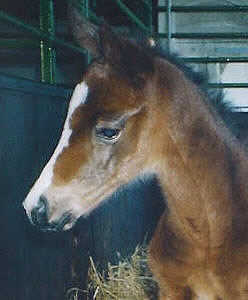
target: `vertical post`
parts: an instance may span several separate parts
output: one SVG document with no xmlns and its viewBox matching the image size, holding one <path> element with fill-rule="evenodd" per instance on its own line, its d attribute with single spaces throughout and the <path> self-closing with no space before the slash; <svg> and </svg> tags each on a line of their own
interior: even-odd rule
<svg viewBox="0 0 248 300">
<path fill-rule="evenodd" d="M 89 0 L 79 0 L 80 3 L 82 8 L 82 12 L 86 18 L 89 18 Z M 87 65 L 89 65 L 91 61 L 91 58 L 89 52 L 87 51 L 86 57 Z"/>
<path fill-rule="evenodd" d="M 157 30 L 158 34 L 166 34 L 167 32 L 167 13 L 164 11 L 157 11 Z M 160 44 L 165 48 L 167 48 L 167 38 L 160 38 Z M 166 0 L 157 0 L 157 6 L 166 6 Z"/>
<path fill-rule="evenodd" d="M 171 14 L 171 10 L 172 0 L 167 0 L 167 50 L 169 54 L 171 50 L 171 39 L 172 27 L 171 16 L 172 18 Z"/>
<path fill-rule="evenodd" d="M 147 3 L 148 7 L 148 12 L 149 10 L 148 14 L 148 18 L 149 24 L 148 23 L 150 34 L 154 33 L 153 32 L 153 12 L 152 5 L 152 1 L 148 1 Z"/>
<path fill-rule="evenodd" d="M 97 6 L 96 0 L 93 0 L 92 3 L 92 7 L 94 10 Z"/>
<path fill-rule="evenodd" d="M 40 43 L 41 66 L 41 81 L 45 83 L 54 84 L 56 83 L 56 54 L 50 42 L 41 40 Z M 40 0 L 40 29 L 54 38 L 55 32 L 54 19 L 53 0 Z"/>
</svg>

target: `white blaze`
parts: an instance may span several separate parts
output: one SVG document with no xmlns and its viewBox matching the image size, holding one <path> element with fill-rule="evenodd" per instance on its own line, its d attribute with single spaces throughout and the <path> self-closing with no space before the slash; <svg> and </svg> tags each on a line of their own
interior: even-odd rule
<svg viewBox="0 0 248 300">
<path fill-rule="evenodd" d="M 70 121 L 71 117 L 74 112 L 80 105 L 85 103 L 88 93 L 88 88 L 87 83 L 84 82 L 77 84 L 74 90 L 72 97 L 70 101 L 67 115 L 61 137 L 57 146 L 52 156 L 49 161 L 44 168 L 40 176 L 37 180 L 27 196 L 23 204 L 26 211 L 29 216 L 32 208 L 36 206 L 38 203 L 39 198 L 46 189 L 48 188 L 52 181 L 53 173 L 54 166 L 58 157 L 62 152 L 64 148 L 68 146 L 70 137 L 72 132 L 70 125 Z"/>
</svg>

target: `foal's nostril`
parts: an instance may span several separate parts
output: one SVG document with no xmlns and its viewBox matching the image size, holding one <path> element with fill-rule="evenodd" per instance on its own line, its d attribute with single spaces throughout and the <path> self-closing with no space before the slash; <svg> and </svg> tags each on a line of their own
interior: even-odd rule
<svg viewBox="0 0 248 300">
<path fill-rule="evenodd" d="M 41 195 L 39 199 L 38 206 L 40 206 L 46 209 L 47 207 L 47 202 L 48 204 L 47 199 L 45 196 Z"/>
<path fill-rule="evenodd" d="M 47 207 L 47 201 L 45 197 L 43 196 L 42 195 L 39 199 L 39 201 L 36 207 L 33 208 L 31 212 L 31 217 L 33 224 L 39 227 L 43 227 L 47 225 L 48 224 Z"/>
</svg>

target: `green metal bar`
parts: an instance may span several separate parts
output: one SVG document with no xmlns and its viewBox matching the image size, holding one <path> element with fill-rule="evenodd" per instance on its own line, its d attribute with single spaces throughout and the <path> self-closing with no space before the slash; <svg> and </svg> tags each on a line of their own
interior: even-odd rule
<svg viewBox="0 0 248 300">
<path fill-rule="evenodd" d="M 248 83 L 208 83 L 208 87 L 211 88 L 248 88 Z"/>
<path fill-rule="evenodd" d="M 39 41 L 31 39 L 23 39 L 5 38 L 0 38 L 0 47 L 3 48 L 14 48 L 31 47 L 35 47 L 39 46 Z"/>
<path fill-rule="evenodd" d="M 96 23 L 100 23 L 101 20 L 92 10 L 88 9 L 88 18 L 94 22 Z M 77 0 L 79 1 L 75 2 L 75 4 L 79 10 L 80 10 L 84 11 L 85 7 L 84 4 L 81 3 L 85 1 L 83 0 Z"/>
<path fill-rule="evenodd" d="M 248 62 L 248 57 L 178 57 L 178 59 L 186 63 L 222 63 L 243 62 Z"/>
<path fill-rule="evenodd" d="M 59 45 L 74 51 L 78 53 L 85 54 L 86 52 L 85 50 L 79 47 L 67 42 L 63 40 L 52 36 L 43 32 L 37 28 L 33 26 L 28 24 L 17 18 L 9 15 L 5 13 L 0 10 L 0 18 L 1 18 L 12 23 L 29 32 L 34 35 L 37 39 L 44 39 L 42 40 L 50 41 L 52 45 Z"/>
<path fill-rule="evenodd" d="M 96 4 L 97 1 L 96 0 L 92 0 L 92 6 L 94 10 L 97 6 L 97 2 Z"/>
<path fill-rule="evenodd" d="M 233 39 L 235 38 L 244 39 L 248 38 L 248 32 L 235 32 L 233 33 L 173 33 L 171 34 L 171 38 L 186 39 L 220 39 L 218 38 L 227 39 Z M 167 33 L 161 33 L 157 35 L 159 36 L 157 37 L 165 38 L 169 37 Z"/>
<path fill-rule="evenodd" d="M 166 13 L 167 19 L 167 47 L 168 53 L 170 53 L 171 47 L 172 28 L 172 19 L 171 10 L 172 2 L 171 0 L 167 0 L 167 9 Z"/>
<path fill-rule="evenodd" d="M 248 106 L 237 106 L 233 107 L 235 110 L 240 109 L 248 109 Z M 237 112 L 239 111 L 234 111 L 234 113 Z M 247 113 L 246 111 L 245 113 Z M 241 113 L 242 113 L 242 112 L 241 111 Z"/>
<path fill-rule="evenodd" d="M 190 6 L 175 6 L 177 5 L 173 6 L 172 5 L 171 10 L 174 12 L 248 12 L 248 6 L 246 5 L 242 6 L 236 5 L 225 6 L 221 5 L 217 6 L 204 6 L 200 5 Z M 167 10 L 167 6 L 158 6 L 157 9 L 158 12 L 166 12 Z"/>
<path fill-rule="evenodd" d="M 41 62 L 41 81 L 45 83 L 54 84 L 56 83 L 56 55 L 55 48 L 54 50 L 50 41 L 46 41 L 40 40 Z M 40 29 L 44 32 L 54 38 L 55 32 L 54 19 L 53 4 L 53 0 L 40 0 Z"/>
<path fill-rule="evenodd" d="M 84 4 L 84 14 L 88 19 L 89 17 L 89 0 L 81 0 Z"/>
<path fill-rule="evenodd" d="M 152 4 L 151 1 L 147 0 L 141 0 L 141 2 L 142 2 L 149 7 L 153 5 Z"/>
<path fill-rule="evenodd" d="M 141 21 L 140 20 L 124 3 L 120 0 L 114 0 L 116 3 L 120 8 L 130 19 L 132 21 L 137 24 L 137 26 L 143 30 L 145 32 L 149 34 L 151 34 L 150 29 Z"/>
<path fill-rule="evenodd" d="M 152 2 L 150 1 L 151 2 L 147 2 L 143 0 L 141 0 L 147 4 L 149 13 L 148 18 L 148 24 L 150 32 L 151 33 L 153 33 L 153 11 Z"/>
<path fill-rule="evenodd" d="M 89 18 L 89 0 L 79 0 L 78 3 L 80 4 L 81 8 L 81 10 L 83 14 L 86 18 Z M 89 65 L 91 61 L 91 57 L 89 51 L 87 51 L 86 56 L 87 65 Z"/>
</svg>

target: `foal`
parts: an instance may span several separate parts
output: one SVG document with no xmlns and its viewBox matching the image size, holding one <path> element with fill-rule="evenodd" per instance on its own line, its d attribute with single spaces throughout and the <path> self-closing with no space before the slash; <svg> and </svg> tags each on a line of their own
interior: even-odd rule
<svg viewBox="0 0 248 300">
<path fill-rule="evenodd" d="M 31 222 L 45 230 L 65 230 L 71 228 L 80 216 L 87 214 L 120 186 L 145 173 L 155 173 L 166 196 L 168 209 L 161 218 L 149 247 L 149 255 L 150 267 L 160 286 L 160 299 L 169 300 L 197 299 L 218 300 L 248 300 L 248 185 L 248 163 L 245 152 L 204 98 L 204 96 L 179 68 L 152 51 L 116 35 L 105 26 L 98 28 L 82 18 L 74 9 L 71 14 L 74 34 L 80 45 L 89 50 L 95 58 L 74 90 L 61 138 L 55 151 L 25 200 L 24 205 Z"/>
</svg>

